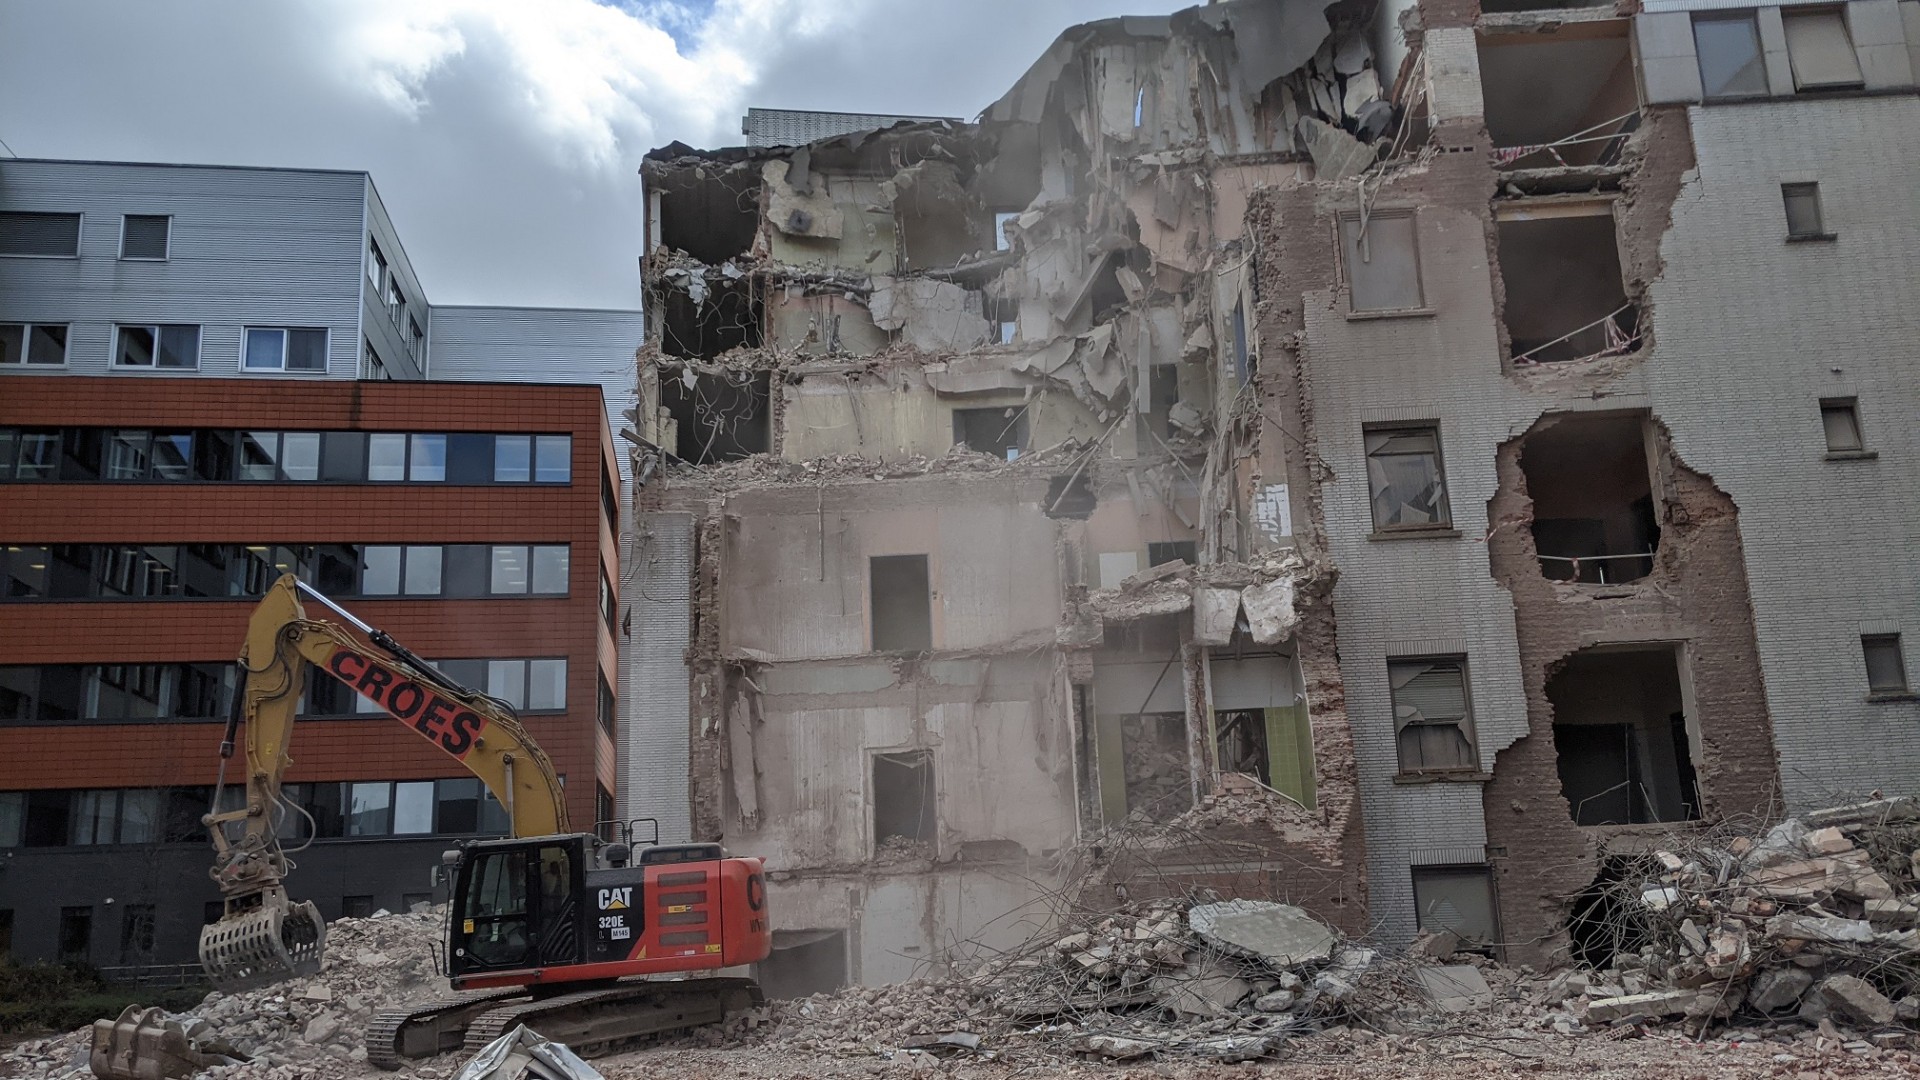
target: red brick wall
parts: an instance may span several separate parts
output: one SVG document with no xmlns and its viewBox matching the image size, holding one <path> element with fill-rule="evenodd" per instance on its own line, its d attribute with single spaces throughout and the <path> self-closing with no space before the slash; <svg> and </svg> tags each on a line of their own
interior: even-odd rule
<svg viewBox="0 0 1920 1080">
<path fill-rule="evenodd" d="M 0 425 L 571 433 L 573 484 L 458 487 L 420 484 L 351 485 L 326 483 L 0 484 L 0 543 L 484 543 L 569 543 L 574 547 L 566 599 L 352 600 L 354 613 L 427 658 L 567 657 L 567 714 L 527 716 L 526 724 L 569 781 L 569 814 L 581 829 L 594 820 L 594 779 L 613 790 L 613 756 L 597 726 L 597 671 L 617 690 L 614 643 L 598 612 L 601 567 L 617 581 L 617 548 L 601 522 L 600 477 L 613 468 L 603 409 L 597 387 L 455 383 L 353 383 L 49 376 L 7 378 L 0 386 Z M 175 600 L 0 603 L 0 664 L 232 660 L 240 646 L 251 605 L 245 601 Z M 178 723 L 0 729 L 0 790 L 212 783 L 221 725 Z M 466 775 L 459 765 L 395 721 L 308 721 L 296 731 L 290 780 L 415 779 Z"/>
</svg>

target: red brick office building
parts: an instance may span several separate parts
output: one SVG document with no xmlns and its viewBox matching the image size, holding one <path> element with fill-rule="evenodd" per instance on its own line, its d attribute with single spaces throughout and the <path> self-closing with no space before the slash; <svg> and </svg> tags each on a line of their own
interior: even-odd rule
<svg viewBox="0 0 1920 1080">
<path fill-rule="evenodd" d="M 19 376 L 0 381 L 0 929 L 0 949 L 22 959 L 71 959 L 103 966 L 187 962 L 216 892 L 206 874 L 211 852 L 197 817 L 208 808 L 242 634 L 258 591 L 288 568 L 464 683 L 512 701 L 565 780 L 575 829 L 612 816 L 619 474 L 600 387 L 593 385 Z M 365 713 L 336 683 L 314 676 L 293 742 L 289 794 L 305 812 L 282 822 L 288 850 L 302 846 L 288 889 L 332 918 L 429 899 L 431 869 L 452 838 L 502 831 L 505 818 L 457 763 L 396 721 Z"/>
</svg>

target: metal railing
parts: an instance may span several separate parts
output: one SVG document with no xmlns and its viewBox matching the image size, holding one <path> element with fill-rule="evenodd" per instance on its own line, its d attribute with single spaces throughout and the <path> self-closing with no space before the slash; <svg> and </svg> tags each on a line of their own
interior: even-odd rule
<svg viewBox="0 0 1920 1080">
<path fill-rule="evenodd" d="M 1634 581 L 1650 574 L 1655 551 L 1639 553 L 1569 557 L 1541 554 L 1537 556 L 1543 564 L 1549 562 L 1568 564 L 1572 569 L 1572 581 L 1593 584 L 1613 584 Z M 1645 573 L 1610 578 L 1608 563 L 1623 560 L 1644 560 L 1648 566 Z M 1591 580 L 1584 576 L 1590 569 L 1595 576 Z"/>
</svg>

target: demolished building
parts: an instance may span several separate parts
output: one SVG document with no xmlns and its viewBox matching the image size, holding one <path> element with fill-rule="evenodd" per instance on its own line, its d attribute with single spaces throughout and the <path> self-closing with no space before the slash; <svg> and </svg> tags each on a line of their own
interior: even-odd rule
<svg viewBox="0 0 1920 1080">
<path fill-rule="evenodd" d="M 1301 904 L 1340 928 L 1397 942 L 1442 926 L 1519 960 L 1565 958 L 1576 899 L 1647 832 L 1812 804 L 1855 781 L 1909 787 L 1920 773 L 1920 721 L 1898 657 L 1902 588 L 1848 596 L 1857 610 L 1805 617 L 1823 598 L 1780 535 L 1811 526 L 1780 506 L 1783 475 L 1867 504 L 1867 489 L 1816 471 L 1878 468 L 1859 427 L 1859 397 L 1888 394 L 1888 416 L 1919 406 L 1851 325 L 1846 357 L 1787 349 L 1835 321 L 1800 277 L 1827 273 L 1912 339 L 1913 283 L 1871 261 L 1920 224 L 1841 190 L 1820 220 L 1824 163 L 1867 158 L 1883 186 L 1914 174 L 1916 2 L 1865 0 L 1836 9 L 1661 5 L 1242 0 L 1071 28 L 974 124 L 911 120 L 798 145 L 650 153 L 644 277 L 650 336 L 639 354 L 619 810 L 659 821 L 664 839 L 716 839 L 766 858 L 781 899 L 766 980 L 775 993 L 902 979 L 1021 939 L 1054 908 L 1096 891 L 1234 894 Z M 1818 327 L 1728 332 L 1748 350 L 1736 369 L 1700 325 L 1767 318 L 1770 304 Z M 1870 772 L 1846 774 L 1836 743 L 1886 748 Z M 1829 230 L 1843 219 L 1866 251 L 1855 259 Z M 1868 112 L 1887 127 L 1869 146 L 1858 125 Z"/>
</svg>

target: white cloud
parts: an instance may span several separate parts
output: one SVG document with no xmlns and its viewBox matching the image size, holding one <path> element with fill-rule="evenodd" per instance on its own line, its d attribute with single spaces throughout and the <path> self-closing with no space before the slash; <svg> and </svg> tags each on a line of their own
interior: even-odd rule
<svg viewBox="0 0 1920 1080">
<path fill-rule="evenodd" d="M 621 306 L 636 303 L 641 208 L 637 167 L 647 149 L 673 141 L 716 147 L 740 142 L 738 120 L 748 105 L 968 116 L 998 96 L 1067 24 L 1116 13 L 1104 0 L 714 0 L 274 0 L 62 0 L 58 3 L 0 0 L 0 136 L 20 155 L 365 169 L 372 173 L 433 302 Z M 1172 10 L 1169 0 L 1133 0 L 1130 7 Z"/>
</svg>

